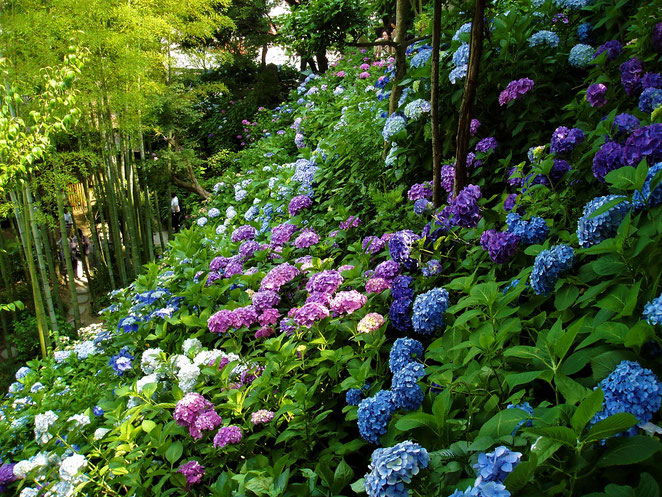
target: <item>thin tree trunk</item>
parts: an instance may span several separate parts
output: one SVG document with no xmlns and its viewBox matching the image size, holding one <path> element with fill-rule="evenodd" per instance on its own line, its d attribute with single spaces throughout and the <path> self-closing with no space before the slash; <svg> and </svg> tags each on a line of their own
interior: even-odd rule
<svg viewBox="0 0 662 497">
<path fill-rule="evenodd" d="M 133 268 L 133 275 L 136 276 L 140 273 L 141 263 L 140 254 L 138 246 L 139 234 L 137 230 L 136 221 L 134 211 L 133 186 L 131 180 L 131 163 L 128 150 L 127 139 L 120 133 L 120 148 L 124 161 L 123 176 L 121 184 L 125 187 L 120 189 L 123 194 L 123 200 L 122 202 L 124 214 L 128 221 L 129 240 L 131 251 L 131 257 Z"/>
<path fill-rule="evenodd" d="M 103 241 L 101 243 L 100 250 L 104 253 L 106 260 L 106 265 L 111 283 L 113 289 L 117 288 L 112 261 L 112 256 L 109 244 L 110 235 L 109 228 L 105 221 L 104 208 L 104 202 L 99 203 L 100 196 L 99 193 L 104 197 L 103 190 L 103 183 L 100 172 L 96 172 L 96 184 L 99 190 L 99 192 L 95 195 L 99 211 Z"/>
<path fill-rule="evenodd" d="M 156 227 L 158 232 L 160 244 L 163 252 L 165 249 L 165 245 L 162 231 L 162 221 L 160 215 L 159 203 L 158 198 L 158 194 L 156 190 L 154 190 L 155 213 L 156 221 Z M 171 217 L 169 216 L 170 222 L 171 224 Z M 170 210 L 167 211 L 170 212 Z"/>
<path fill-rule="evenodd" d="M 33 238 L 35 251 L 36 252 L 39 272 L 41 276 L 43 288 L 46 307 L 51 325 L 52 331 L 58 331 L 58 326 L 50 285 L 49 275 L 47 270 L 41 245 L 41 238 L 34 217 L 32 196 L 28 180 L 26 181 L 23 191 L 24 202 Z"/>
<path fill-rule="evenodd" d="M 439 111 L 439 55 L 441 28 L 441 0 L 434 0 L 433 23 L 432 48 L 431 75 L 431 121 L 432 143 L 433 167 L 433 201 L 435 209 L 441 205 L 441 170 L 442 148 L 440 132 Z"/>
<path fill-rule="evenodd" d="M 396 72 L 393 81 L 391 94 L 389 102 L 389 115 L 395 112 L 402 90 L 399 84 L 404 78 L 406 74 L 406 53 L 407 43 L 406 39 L 409 22 L 409 6 L 407 0 L 397 0 L 396 9 L 396 27 L 394 32 L 396 67 Z"/>
<path fill-rule="evenodd" d="M 0 312 L 0 320 L 2 327 L 2 342 L 7 352 L 8 359 L 11 361 L 13 359 L 13 355 L 12 344 L 9 339 L 9 327 L 7 321 L 6 316 L 4 312 Z"/>
<path fill-rule="evenodd" d="M 33 256 L 31 238 L 28 233 L 29 229 L 28 215 L 24 205 L 22 216 L 19 212 L 20 205 L 18 195 L 11 191 L 11 194 L 20 235 L 24 245 L 25 252 L 30 278 L 33 296 L 35 312 L 37 320 L 38 335 L 39 339 L 42 358 L 46 359 L 48 355 L 48 349 L 50 346 L 50 338 L 48 332 L 47 321 L 44 309 L 42 297 Z"/>
<path fill-rule="evenodd" d="M 71 252 L 67 230 L 64 218 L 64 193 L 61 187 L 58 186 L 58 190 L 56 194 L 57 199 L 58 215 L 60 230 L 62 248 L 64 261 L 68 277 L 68 283 L 74 320 L 74 327 L 76 330 L 81 326 L 79 308 L 76 290 L 75 275 L 71 257 Z"/>
<path fill-rule="evenodd" d="M 454 193 L 455 197 L 467 184 L 466 158 L 469 146 L 470 130 L 470 123 L 473 113 L 474 103 L 478 78 L 479 65 L 482 52 L 483 38 L 483 22 L 485 7 L 485 0 L 475 0 L 474 13 L 472 23 L 469 61 L 463 97 L 460 112 L 456 141 L 456 164 L 454 186 Z"/>
</svg>

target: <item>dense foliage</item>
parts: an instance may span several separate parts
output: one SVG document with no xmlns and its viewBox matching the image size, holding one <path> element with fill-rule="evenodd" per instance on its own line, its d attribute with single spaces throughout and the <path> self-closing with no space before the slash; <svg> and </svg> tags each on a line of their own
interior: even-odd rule
<svg viewBox="0 0 662 497">
<path fill-rule="evenodd" d="M 662 318 L 662 125 L 660 118 L 662 31 L 654 2 L 566 1 L 515 4 L 489 13 L 469 164 L 470 185 L 452 198 L 454 169 L 451 151 L 468 55 L 467 15 L 455 10 L 445 13 L 441 64 L 446 166 L 441 171 L 448 202 L 436 209 L 430 202 L 429 46 L 419 43 L 409 48 L 409 70 L 397 112 L 388 117 L 388 96 L 394 61 L 363 51 L 345 54 L 324 76 L 308 75 L 281 106 L 243 117 L 254 142 L 240 152 L 217 179 L 206 208 L 130 286 L 113 293 L 103 326 L 91 326 L 77 343 L 62 344 L 48 361 L 31 361 L 17 373 L 0 414 L 0 488 L 21 495 L 96 495 L 339 496 L 366 492 L 370 496 L 554 496 L 659 495 L 661 479 L 659 410 L 662 399 L 659 364 Z"/>
</svg>

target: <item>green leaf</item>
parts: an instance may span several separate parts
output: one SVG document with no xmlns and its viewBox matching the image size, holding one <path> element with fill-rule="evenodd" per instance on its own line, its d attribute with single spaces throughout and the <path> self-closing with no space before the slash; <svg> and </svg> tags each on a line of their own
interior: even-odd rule
<svg viewBox="0 0 662 497">
<path fill-rule="evenodd" d="M 644 321 L 638 321 L 627 333 L 625 337 L 624 344 L 627 347 L 641 347 L 651 339 L 654 335 L 654 331 L 648 323 Z"/>
<path fill-rule="evenodd" d="M 183 452 L 183 444 L 179 441 L 175 441 L 170 445 L 166 451 L 165 457 L 172 465 L 179 460 Z"/>
<path fill-rule="evenodd" d="M 568 427 L 560 426 L 555 426 L 553 427 L 531 428 L 526 428 L 524 431 L 532 433 L 536 435 L 541 436 L 549 440 L 561 443 L 570 447 L 575 447 L 578 441 L 575 432 Z"/>
<path fill-rule="evenodd" d="M 586 388 L 579 383 L 565 375 L 559 372 L 554 375 L 554 381 L 560 392 L 567 401 L 568 403 L 573 404 L 577 403 L 585 396 Z"/>
<path fill-rule="evenodd" d="M 150 433 L 156 426 L 155 422 L 151 420 L 143 420 L 142 425 L 141 423 L 142 428 L 146 433 Z"/>
<path fill-rule="evenodd" d="M 648 473 L 642 473 L 641 475 L 639 484 L 636 489 L 636 493 L 637 497 L 660 497 L 660 489 L 658 484 L 654 478 Z"/>
<path fill-rule="evenodd" d="M 396 422 L 395 426 L 399 431 L 404 432 L 420 427 L 425 426 L 433 430 L 437 430 L 437 425 L 435 417 L 429 414 L 421 412 L 416 412 L 404 416 Z"/>
<path fill-rule="evenodd" d="M 624 190 L 632 190 L 636 189 L 637 182 L 636 177 L 636 171 L 634 167 L 629 166 L 625 166 L 610 172 L 605 177 L 605 181 L 615 187 Z"/>
<path fill-rule="evenodd" d="M 273 482 L 273 478 L 269 476 L 257 476 L 245 482 L 245 488 L 250 491 L 254 493 L 258 496 L 265 496 L 269 495 L 269 491 L 271 487 Z"/>
<path fill-rule="evenodd" d="M 350 484 L 350 487 L 354 492 L 358 494 L 362 493 L 366 493 L 365 486 L 365 480 L 366 479 L 362 478 Z"/>
<path fill-rule="evenodd" d="M 623 432 L 639 423 L 638 419 L 630 413 L 617 413 L 595 424 L 590 430 L 582 442 L 587 443 L 605 439 L 609 437 Z"/>
<path fill-rule="evenodd" d="M 529 461 L 520 462 L 507 477 L 504 483 L 510 492 L 516 492 L 524 487 L 530 480 L 537 466 L 537 458 L 535 454 L 531 452 Z"/>
<path fill-rule="evenodd" d="M 582 401 L 573 414 L 571 418 L 571 424 L 577 434 L 581 434 L 585 427 L 595 414 L 602 409 L 604 397 L 604 393 L 601 389 L 597 389 L 590 392 L 588 396 Z"/>
<path fill-rule="evenodd" d="M 600 458 L 597 463 L 599 467 L 616 466 L 634 464 L 642 462 L 648 459 L 655 454 L 662 451 L 662 443 L 650 437 L 642 435 L 636 435 L 632 437 L 622 437 L 615 439 L 609 441 L 608 448 Z"/>
<path fill-rule="evenodd" d="M 506 435 L 510 435 L 520 422 L 531 418 L 530 414 L 523 410 L 516 408 L 508 409 L 499 412 L 486 422 L 481 428 L 478 435 L 480 437 L 491 437 L 496 439 Z"/>
<path fill-rule="evenodd" d="M 530 371 L 519 373 L 509 373 L 505 375 L 505 380 L 511 389 L 519 385 L 528 384 L 537 379 L 544 371 L 542 370 L 535 371 Z"/>
<path fill-rule="evenodd" d="M 345 486 L 349 484 L 354 477 L 354 472 L 351 467 L 347 464 L 343 458 L 340 463 L 335 470 L 332 489 L 335 495 L 339 495 L 341 491 Z"/>
<path fill-rule="evenodd" d="M 556 310 L 562 311 L 566 309 L 572 305 L 575 301 L 579 295 L 579 291 L 577 287 L 573 285 L 566 285 L 562 287 L 556 295 L 554 303 Z"/>
<path fill-rule="evenodd" d="M 606 212 L 612 208 L 622 203 L 627 201 L 627 198 L 623 197 L 619 197 L 607 202 L 601 206 L 593 212 L 591 214 L 588 219 L 594 218 Z"/>
</svg>

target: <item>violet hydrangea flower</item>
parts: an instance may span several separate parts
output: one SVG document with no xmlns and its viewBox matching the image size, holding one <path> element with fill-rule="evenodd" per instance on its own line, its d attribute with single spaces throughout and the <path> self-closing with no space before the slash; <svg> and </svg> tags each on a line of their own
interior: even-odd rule
<svg viewBox="0 0 662 497">
<path fill-rule="evenodd" d="M 476 227 L 481 218 L 480 210 L 478 204 L 478 200 L 482 195 L 479 187 L 475 185 L 468 185 L 452 200 L 450 207 L 450 211 L 452 215 L 452 221 L 455 225 L 468 228 Z"/>
<path fill-rule="evenodd" d="M 496 263 L 501 264 L 508 262 L 514 255 L 517 249 L 519 242 L 519 237 L 513 233 L 494 230 L 492 229 L 482 233 L 480 240 L 481 247 L 488 252 L 490 259 Z"/>
<path fill-rule="evenodd" d="M 213 444 L 215 448 L 220 448 L 224 447 L 229 444 L 235 444 L 240 443 L 243 437 L 241 428 L 239 426 L 231 425 L 222 427 L 214 437 Z"/>
<path fill-rule="evenodd" d="M 197 461 L 193 460 L 182 465 L 176 472 L 186 475 L 186 483 L 187 489 L 190 489 L 192 486 L 200 483 L 205 473 L 205 467 L 201 465 Z"/>
<path fill-rule="evenodd" d="M 583 131 L 578 128 L 570 128 L 563 126 L 556 129 L 552 135 L 550 149 L 552 153 L 560 154 L 564 154 L 572 152 L 576 146 L 582 143 L 585 138 Z"/>
<path fill-rule="evenodd" d="M 589 104 L 593 107 L 601 107 L 606 104 L 607 100 L 606 101 L 605 95 L 607 91 L 607 86 L 601 83 L 596 83 L 598 84 L 593 84 L 588 87 L 586 93 L 586 99 Z"/>
<path fill-rule="evenodd" d="M 520 98 L 530 90 L 534 85 L 534 81 L 529 78 L 522 78 L 520 79 L 511 81 L 503 91 L 499 94 L 499 105 L 502 106 L 513 100 L 516 100 Z"/>
<path fill-rule="evenodd" d="M 335 315 L 351 314 L 365 305 L 367 301 L 367 297 L 355 290 L 338 292 L 335 297 L 331 301 L 331 309 Z"/>
<path fill-rule="evenodd" d="M 643 63 L 636 57 L 634 57 L 620 65 L 621 77 L 621 81 L 627 94 L 631 97 L 636 96 L 641 92 L 642 86 L 641 80 L 644 74 L 644 70 Z"/>
<path fill-rule="evenodd" d="M 308 207 L 312 206 L 312 200 L 307 196 L 304 195 L 294 196 L 290 202 L 288 208 L 289 215 L 293 217 L 295 216 L 304 209 L 308 208 Z"/>
</svg>

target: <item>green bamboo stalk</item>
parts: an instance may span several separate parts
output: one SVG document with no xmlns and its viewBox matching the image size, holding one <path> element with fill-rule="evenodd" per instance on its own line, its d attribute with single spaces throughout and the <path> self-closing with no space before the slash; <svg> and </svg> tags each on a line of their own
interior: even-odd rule
<svg viewBox="0 0 662 497">
<path fill-rule="evenodd" d="M 134 276 L 138 275 L 142 266 L 138 244 L 140 237 L 137 228 L 134 209 L 135 202 L 133 194 L 133 189 L 131 169 L 131 161 L 129 155 L 129 150 L 125 134 L 121 134 L 120 145 L 124 160 L 123 176 L 123 183 L 125 187 L 123 190 L 125 194 L 123 204 L 124 211 L 129 223 L 131 253 L 133 264 Z"/>
<path fill-rule="evenodd" d="M 83 186 L 87 207 L 87 211 L 88 221 L 97 255 L 95 258 L 100 264 L 104 266 L 109 275 L 113 288 L 115 288 L 112 266 L 105 257 L 104 251 L 104 247 L 102 247 L 98 232 L 91 201 L 91 197 L 88 178 L 84 178 L 83 182 Z"/>
<path fill-rule="evenodd" d="M 157 190 L 154 190 L 155 214 L 155 220 L 162 252 L 165 250 L 166 245 L 163 237 L 162 228 L 162 221 L 160 215 L 158 196 Z"/>
<path fill-rule="evenodd" d="M 64 193 L 59 185 L 56 195 L 61 239 L 62 246 L 68 278 L 68 283 L 74 319 L 74 328 L 77 330 L 80 326 L 80 315 L 76 291 L 74 270 L 71 260 L 71 252 L 68 239 L 68 235 L 66 225 L 64 219 Z"/>
<path fill-rule="evenodd" d="M 99 190 L 95 195 L 98 205 L 101 224 L 102 236 L 103 236 L 102 249 L 106 258 L 106 266 L 108 270 L 111 283 L 113 289 L 117 288 L 112 261 L 112 256 L 108 241 L 110 237 L 109 228 L 105 221 L 104 208 L 106 202 L 102 201 L 99 203 L 101 197 L 106 198 L 106 196 L 103 192 L 103 181 L 101 177 L 101 173 L 97 171 L 95 183 Z"/>
<path fill-rule="evenodd" d="M 35 312 L 37 320 L 38 335 L 43 360 L 47 358 L 50 345 L 50 340 L 48 332 L 47 321 L 44 309 L 43 302 L 32 251 L 31 237 L 27 234 L 30 230 L 29 225 L 28 216 L 25 208 L 22 209 L 23 213 L 18 212 L 21 206 L 18 195 L 14 192 L 10 193 L 14 207 L 14 211 L 17 221 L 19 227 L 19 231 L 25 252 L 31 284 L 33 296 Z"/>
<path fill-rule="evenodd" d="M 52 330 L 58 332 L 58 327 L 50 285 L 49 279 L 49 275 L 47 270 L 41 245 L 41 238 L 34 217 L 34 213 L 33 200 L 29 184 L 26 180 L 23 191 L 24 205 L 26 205 L 26 210 L 31 228 L 35 250 L 37 258 L 39 273 L 41 276 L 46 306 Z"/>
<path fill-rule="evenodd" d="M 153 222 L 152 224 L 153 215 L 150 196 L 149 186 L 146 177 L 144 177 L 143 186 L 144 184 L 145 206 L 145 223 L 147 234 L 147 248 L 149 260 L 153 260 L 155 256 L 153 238 Z M 136 169 L 136 178 L 137 184 L 140 177 L 140 169 L 144 173 L 146 162 L 146 158 L 144 138 L 142 127 L 142 115 L 140 110 L 138 110 L 138 136 L 141 164 L 141 168 Z"/>
</svg>

